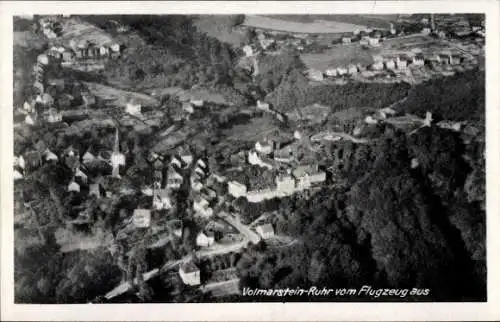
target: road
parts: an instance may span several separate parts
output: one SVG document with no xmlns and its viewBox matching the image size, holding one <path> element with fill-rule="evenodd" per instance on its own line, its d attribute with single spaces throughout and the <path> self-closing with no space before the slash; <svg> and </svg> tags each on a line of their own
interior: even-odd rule
<svg viewBox="0 0 500 322">
<path fill-rule="evenodd" d="M 261 238 L 257 233 L 253 231 L 246 225 L 245 225 L 238 220 L 232 215 L 228 215 L 226 216 L 222 216 L 220 217 L 234 227 L 241 233 L 250 241 L 255 244 L 257 244 L 261 239 Z"/>
</svg>

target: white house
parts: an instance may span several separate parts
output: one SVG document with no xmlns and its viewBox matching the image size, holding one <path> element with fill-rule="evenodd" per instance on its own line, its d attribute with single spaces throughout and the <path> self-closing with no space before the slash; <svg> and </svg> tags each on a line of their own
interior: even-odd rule
<svg viewBox="0 0 500 322">
<path fill-rule="evenodd" d="M 190 100 L 190 104 L 195 107 L 202 107 L 204 105 L 204 101 L 201 99 L 197 99 L 191 98 Z"/>
<path fill-rule="evenodd" d="M 365 123 L 370 124 L 376 124 L 379 122 L 371 116 L 366 116 L 365 121 Z"/>
<path fill-rule="evenodd" d="M 29 113 L 33 112 L 33 109 L 32 105 L 27 102 L 24 102 L 23 107 L 23 109 Z"/>
<path fill-rule="evenodd" d="M 372 65 L 372 69 L 375 70 L 382 70 L 384 67 L 384 65 L 382 61 L 375 61 Z"/>
<path fill-rule="evenodd" d="M 205 161 L 202 159 L 198 159 L 196 163 L 196 165 L 204 169 L 207 169 L 207 165 Z"/>
<path fill-rule="evenodd" d="M 257 108 L 260 109 L 265 110 L 269 110 L 270 107 L 268 103 L 260 101 L 261 100 L 257 100 Z"/>
<path fill-rule="evenodd" d="M 174 165 L 178 167 L 178 168 L 182 168 L 183 167 L 183 163 L 181 159 L 179 157 L 175 156 L 174 156 L 171 158 L 170 165 L 174 166 L 172 165 Z"/>
<path fill-rule="evenodd" d="M 374 38 L 370 37 L 369 39 L 368 37 L 368 44 L 371 46 L 378 46 L 380 42 L 380 39 L 378 38 Z"/>
<path fill-rule="evenodd" d="M 49 64 L 49 60 L 48 56 L 44 54 L 41 54 L 37 56 L 37 62 L 43 65 L 47 65 Z"/>
<path fill-rule="evenodd" d="M 136 104 L 132 102 L 130 102 L 126 104 L 126 113 L 133 115 L 140 115 L 142 111 L 141 110 L 141 104 Z"/>
<path fill-rule="evenodd" d="M 343 67 L 338 67 L 337 70 L 337 75 L 341 76 L 347 74 L 348 72 L 347 68 Z"/>
<path fill-rule="evenodd" d="M 323 74 L 321 71 L 313 69 L 309 69 L 307 72 L 308 77 L 310 80 L 317 81 L 323 81 Z"/>
<path fill-rule="evenodd" d="M 250 57 L 253 56 L 253 50 L 251 46 L 247 45 L 246 44 L 243 48 L 243 52 L 244 52 L 246 57 Z"/>
<path fill-rule="evenodd" d="M 62 114 L 62 113 L 57 111 L 57 110 L 51 108 L 45 116 L 45 120 L 50 123 L 55 123 L 62 122 L 63 115 Z"/>
<path fill-rule="evenodd" d="M 348 73 L 352 75 L 352 74 L 356 74 L 358 71 L 358 69 L 356 65 L 351 64 L 351 65 L 348 66 Z"/>
<path fill-rule="evenodd" d="M 194 113 L 194 109 L 192 104 L 189 102 L 183 102 L 182 105 L 182 110 L 187 113 L 189 114 L 193 114 Z"/>
<path fill-rule="evenodd" d="M 213 215 L 213 209 L 209 206 L 209 202 L 205 199 L 201 197 L 199 197 L 194 200 L 193 205 L 193 210 L 194 210 L 199 214 L 205 217 L 209 217 Z"/>
<path fill-rule="evenodd" d="M 254 151 L 249 151 L 248 154 L 248 160 L 249 164 L 256 165 L 267 168 L 271 170 L 274 167 L 268 162 L 266 162 L 260 158 L 258 154 Z"/>
<path fill-rule="evenodd" d="M 431 28 L 427 27 L 423 27 L 425 28 L 422 28 L 421 33 L 425 35 L 429 35 L 431 32 Z"/>
<path fill-rule="evenodd" d="M 25 169 L 25 161 L 23 156 L 22 155 L 18 157 L 14 157 L 14 166 L 17 166 L 21 168 L 21 169 Z"/>
<path fill-rule="evenodd" d="M 185 168 L 186 167 L 190 166 L 193 161 L 193 155 L 192 155 L 189 153 L 185 152 L 180 155 L 181 160 L 186 164 Z"/>
<path fill-rule="evenodd" d="M 228 191 L 232 196 L 236 198 L 241 197 L 246 195 L 247 191 L 247 187 L 244 185 L 238 182 L 234 181 L 229 181 L 228 184 Z"/>
<path fill-rule="evenodd" d="M 351 42 L 351 37 L 342 37 L 342 43 L 345 44 L 350 44 Z"/>
<path fill-rule="evenodd" d="M 23 178 L 23 176 L 18 170 L 14 170 L 13 175 L 14 180 L 19 180 Z"/>
<path fill-rule="evenodd" d="M 406 69 L 408 65 L 408 62 L 404 56 L 398 56 L 396 59 L 396 64 L 398 69 Z"/>
<path fill-rule="evenodd" d="M 412 61 L 413 64 L 417 66 L 423 66 L 425 63 L 424 56 L 420 54 L 416 54 L 418 55 L 413 56 Z"/>
<path fill-rule="evenodd" d="M 71 181 L 68 186 L 68 192 L 80 192 L 80 185 L 74 181 Z"/>
<path fill-rule="evenodd" d="M 95 195 L 97 198 L 100 198 L 102 194 L 101 193 L 101 187 L 98 183 L 94 183 L 89 185 L 89 196 Z"/>
<path fill-rule="evenodd" d="M 393 59 L 389 59 L 384 62 L 385 64 L 385 68 L 390 70 L 395 68 L 396 66 L 395 61 Z"/>
<path fill-rule="evenodd" d="M 272 225 L 270 224 L 263 224 L 265 225 L 260 225 L 256 227 L 256 230 L 259 235 L 264 239 L 272 238 L 274 235 L 274 230 Z"/>
<path fill-rule="evenodd" d="M 255 144 L 255 150 L 260 153 L 266 155 L 270 154 L 273 150 L 273 148 L 271 144 L 269 142 L 265 141 L 266 142 L 257 141 Z"/>
<path fill-rule="evenodd" d="M 44 155 L 45 161 L 50 162 L 48 161 L 53 161 L 57 162 L 58 160 L 58 159 L 57 155 L 52 152 L 51 151 L 47 149 L 44 153 Z"/>
<path fill-rule="evenodd" d="M 30 125 L 34 125 L 35 123 L 35 118 L 28 114 L 29 115 L 26 115 L 25 119 L 24 123 L 25 121 L 25 124 Z"/>
<path fill-rule="evenodd" d="M 117 43 L 113 44 L 110 47 L 110 49 L 114 52 L 120 52 L 121 48 L 120 44 L 115 44 Z"/>
<path fill-rule="evenodd" d="M 176 171 L 172 168 L 170 166 L 167 172 L 167 180 L 166 187 L 170 189 L 178 189 L 182 185 L 183 179 L 182 175 L 181 175 Z"/>
<path fill-rule="evenodd" d="M 196 265 L 193 262 L 189 261 L 191 262 L 186 262 L 180 265 L 179 270 L 179 274 L 184 284 L 191 286 L 195 286 L 200 284 L 200 271 Z"/>
<path fill-rule="evenodd" d="M 191 189 L 195 191 L 199 191 L 203 188 L 203 184 L 201 183 L 200 179 L 195 176 L 192 176 L 190 179 L 191 185 Z"/>
<path fill-rule="evenodd" d="M 337 69 L 333 67 L 330 67 L 326 69 L 325 74 L 325 75 L 329 77 L 333 77 L 337 76 Z"/>
<path fill-rule="evenodd" d="M 132 220 L 132 222 L 136 228 L 147 228 L 150 226 L 151 216 L 151 211 L 148 209 L 135 209 L 133 213 Z"/>
<path fill-rule="evenodd" d="M 213 233 L 208 233 L 200 232 L 197 237 L 196 240 L 196 245 L 202 247 L 209 247 L 213 245 L 215 240 L 214 237 Z"/>
</svg>

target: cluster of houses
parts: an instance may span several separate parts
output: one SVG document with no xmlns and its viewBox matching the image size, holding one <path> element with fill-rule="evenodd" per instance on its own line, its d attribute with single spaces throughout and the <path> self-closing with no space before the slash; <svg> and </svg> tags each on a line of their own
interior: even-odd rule
<svg viewBox="0 0 500 322">
<path fill-rule="evenodd" d="M 105 44 L 99 45 L 93 42 L 86 40 L 78 42 L 76 40 L 72 40 L 69 45 L 70 49 L 66 49 L 71 53 L 71 60 L 66 60 L 69 62 L 75 58 L 78 60 L 87 60 L 91 59 L 95 60 L 112 58 L 116 58 L 120 56 L 122 48 L 121 44 L 115 43 Z"/>
</svg>

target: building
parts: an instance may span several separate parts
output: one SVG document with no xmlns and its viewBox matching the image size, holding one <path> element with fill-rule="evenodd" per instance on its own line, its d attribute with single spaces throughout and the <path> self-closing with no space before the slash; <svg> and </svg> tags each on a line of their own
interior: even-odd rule
<svg viewBox="0 0 500 322">
<path fill-rule="evenodd" d="M 317 165 L 302 165 L 304 166 L 299 166 L 295 168 L 292 172 L 293 175 L 297 181 L 298 188 L 302 189 L 306 189 L 311 187 L 311 185 L 324 182 L 326 179 L 326 173 L 319 170 Z"/>
<path fill-rule="evenodd" d="M 56 110 L 57 109 L 50 108 L 45 114 L 44 116 L 45 120 L 49 123 L 55 123 L 62 122 L 63 117 L 62 113 Z"/>
<path fill-rule="evenodd" d="M 457 55 L 450 55 L 449 57 L 449 61 L 450 65 L 457 65 L 461 63 L 461 56 Z"/>
<path fill-rule="evenodd" d="M 82 168 L 78 168 L 75 173 L 75 178 L 78 178 L 80 182 L 86 184 L 88 180 L 88 176 L 80 169 Z"/>
<path fill-rule="evenodd" d="M 358 71 L 358 69 L 356 65 L 352 64 L 348 66 L 348 73 L 352 75 L 357 73 Z"/>
<path fill-rule="evenodd" d="M 196 245 L 200 247 L 211 247 L 214 243 L 215 242 L 214 233 L 212 232 L 200 232 L 197 237 L 196 240 Z"/>
<path fill-rule="evenodd" d="M 170 189 L 179 189 L 183 183 L 183 179 L 182 175 L 181 175 L 171 167 L 168 167 L 167 174 L 166 187 Z"/>
<path fill-rule="evenodd" d="M 19 171 L 15 169 L 13 173 L 13 177 L 14 181 L 18 180 L 23 179 L 23 176 L 20 171 Z"/>
<path fill-rule="evenodd" d="M 68 184 L 68 192 L 75 192 L 79 193 L 80 191 L 80 185 L 76 182 L 74 180 L 72 181 Z"/>
<path fill-rule="evenodd" d="M 190 153 L 186 151 L 182 152 L 181 151 L 180 157 L 185 166 L 184 167 L 184 168 L 188 167 L 192 164 L 193 160 L 193 155 Z"/>
<path fill-rule="evenodd" d="M 270 105 L 268 103 L 260 101 L 261 100 L 257 100 L 257 108 L 262 110 L 266 110 L 266 111 L 270 109 Z"/>
<path fill-rule="evenodd" d="M 255 150 L 260 153 L 266 155 L 268 155 L 272 153 L 273 149 L 273 147 L 271 143 L 266 140 L 267 141 L 257 141 L 255 144 Z"/>
<path fill-rule="evenodd" d="M 424 56 L 422 54 L 418 54 L 412 57 L 412 63 L 416 66 L 424 66 L 425 62 Z"/>
<path fill-rule="evenodd" d="M 126 104 L 126 109 L 125 107 L 126 113 L 128 113 L 129 114 L 138 116 L 141 115 L 142 110 L 141 109 L 141 104 L 136 104 L 132 102 L 130 102 Z"/>
<path fill-rule="evenodd" d="M 198 268 L 193 262 L 189 261 L 189 262 L 182 263 L 179 268 L 179 274 L 184 284 L 191 286 L 195 286 L 200 284 L 200 271 Z"/>
<path fill-rule="evenodd" d="M 133 225 L 137 228 L 147 228 L 150 226 L 151 218 L 151 211 L 148 209 L 135 209 L 133 213 L 132 220 Z"/>
<path fill-rule="evenodd" d="M 270 224 L 263 224 L 265 225 L 260 225 L 256 227 L 256 232 L 264 239 L 268 239 L 273 237 L 274 235 L 274 230 L 272 225 Z"/>
<path fill-rule="evenodd" d="M 158 210 L 167 209 L 171 209 L 172 207 L 172 203 L 170 199 L 170 196 L 167 189 L 161 189 L 159 190 L 155 190 L 153 194 L 153 207 Z"/>
<path fill-rule="evenodd" d="M 99 198 L 104 194 L 102 186 L 98 183 L 94 183 L 89 185 L 89 196 L 95 196 L 98 198 Z"/>
<path fill-rule="evenodd" d="M 111 160 L 112 170 L 112 176 L 116 178 L 120 178 L 119 169 L 120 171 L 120 166 L 125 166 L 126 162 L 124 154 L 120 152 L 119 136 L 119 132 L 117 127 L 115 130 L 115 139 L 113 153 L 112 151 L 110 162 Z"/>
<path fill-rule="evenodd" d="M 25 161 L 23 156 L 22 155 L 18 157 L 15 156 L 14 159 L 14 166 L 17 167 L 22 168 L 20 169 L 25 169 Z"/>
<path fill-rule="evenodd" d="M 204 103 L 205 102 L 201 99 L 195 99 L 191 98 L 189 102 L 192 106 L 197 107 L 203 107 Z"/>
<path fill-rule="evenodd" d="M 213 209 L 209 206 L 209 202 L 201 196 L 197 196 L 194 201 L 193 204 L 193 210 L 204 217 L 211 217 L 213 214 Z"/>
<path fill-rule="evenodd" d="M 398 69 L 406 69 L 408 66 L 408 62 L 406 57 L 404 56 L 398 56 L 396 59 L 396 64 Z"/>
<path fill-rule="evenodd" d="M 425 35 L 429 35 L 431 32 L 431 28 L 427 27 L 423 27 L 425 28 L 422 28 L 421 33 Z"/>
<path fill-rule="evenodd" d="M 330 67 L 326 69 L 325 74 L 328 77 L 333 77 L 337 76 L 337 69 L 333 67 Z"/>
<path fill-rule="evenodd" d="M 96 161 L 96 157 L 91 153 L 92 152 L 86 151 L 82 157 L 82 161 L 84 164 L 88 164 L 92 163 Z"/>
<path fill-rule="evenodd" d="M 376 71 L 383 70 L 384 66 L 384 65 L 383 61 L 375 61 L 371 66 L 373 70 L 378 70 Z"/>
<path fill-rule="evenodd" d="M 337 70 L 337 75 L 339 76 L 346 75 L 348 72 L 347 68 L 343 67 L 338 67 Z"/>
<path fill-rule="evenodd" d="M 257 152 L 253 151 L 249 151 L 248 154 L 248 160 L 249 164 L 256 165 L 257 165 L 261 167 L 267 168 L 271 170 L 273 168 L 273 164 L 270 162 L 269 161 L 271 160 L 265 160 L 258 155 Z"/>
<path fill-rule="evenodd" d="M 27 114 L 25 118 L 24 123 L 28 125 L 35 125 L 36 121 L 36 117 L 35 114 Z"/>
<path fill-rule="evenodd" d="M 311 69 L 307 71 L 307 75 L 310 80 L 315 81 L 323 81 L 323 74 L 321 71 L 313 69 Z"/>
<path fill-rule="evenodd" d="M 48 149 L 47 148 L 43 154 L 43 156 L 46 162 L 58 162 L 58 158 L 57 155 Z"/>
<path fill-rule="evenodd" d="M 342 40 L 342 44 L 350 44 L 352 39 L 350 38 L 352 37 L 349 37 L 345 36 L 347 37 L 342 37 L 341 42 Z"/>
<path fill-rule="evenodd" d="M 389 59 L 385 61 L 384 60 L 385 68 L 389 70 L 394 69 L 396 65 L 394 60 L 393 59 Z"/>
<path fill-rule="evenodd" d="M 450 62 L 450 55 L 448 54 L 439 54 L 437 57 L 437 61 L 443 64 L 449 64 Z"/>
<path fill-rule="evenodd" d="M 368 44 L 371 46 L 378 46 L 380 42 L 380 39 L 378 38 L 374 38 L 370 37 L 366 40 L 368 40 Z"/>
<path fill-rule="evenodd" d="M 244 52 L 246 57 L 250 57 L 253 56 L 253 50 L 251 46 L 247 45 L 246 44 L 243 48 L 243 52 Z"/>
<path fill-rule="evenodd" d="M 41 54 L 37 56 L 37 63 L 40 63 L 42 65 L 48 65 L 49 63 L 49 59 L 47 55 L 45 54 Z"/>
</svg>

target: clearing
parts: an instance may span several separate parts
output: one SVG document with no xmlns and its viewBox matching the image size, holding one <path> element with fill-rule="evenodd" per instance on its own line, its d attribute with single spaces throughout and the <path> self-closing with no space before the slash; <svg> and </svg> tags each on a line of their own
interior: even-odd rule
<svg viewBox="0 0 500 322">
<path fill-rule="evenodd" d="M 105 101 L 117 106 L 125 107 L 127 103 L 132 101 L 143 106 L 149 106 L 154 107 L 159 105 L 159 101 L 153 97 L 142 93 L 140 93 L 122 90 L 109 86 L 96 83 L 84 82 L 89 91 L 94 95 Z"/>
<path fill-rule="evenodd" d="M 346 66 L 350 64 L 359 64 L 366 66 L 373 63 L 373 55 L 377 53 L 378 49 L 365 49 L 358 45 L 354 44 L 350 45 L 340 45 L 321 53 L 310 53 L 302 54 L 301 58 L 308 68 L 324 71 L 329 67 L 337 67 Z"/>
<path fill-rule="evenodd" d="M 74 17 L 68 19 L 61 19 L 62 31 L 62 36 L 57 39 L 61 41 L 67 46 L 69 46 L 69 42 L 74 39 L 78 43 L 82 42 L 87 41 L 94 43 L 99 46 L 106 45 L 110 45 L 115 42 L 112 37 L 108 33 L 94 25 L 81 19 Z"/>
<path fill-rule="evenodd" d="M 353 32 L 356 30 L 365 30 L 369 28 L 364 25 L 335 21 L 319 20 L 315 20 L 311 22 L 301 22 L 278 19 L 267 16 L 260 16 L 250 15 L 245 18 L 243 25 L 257 28 L 303 34 L 307 33 L 318 34 L 327 34 L 348 33 Z"/>
</svg>

